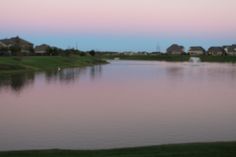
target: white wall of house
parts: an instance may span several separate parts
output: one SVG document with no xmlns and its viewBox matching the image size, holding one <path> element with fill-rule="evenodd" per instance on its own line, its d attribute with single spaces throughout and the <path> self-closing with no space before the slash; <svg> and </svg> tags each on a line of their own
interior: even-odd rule
<svg viewBox="0 0 236 157">
<path fill-rule="evenodd" d="M 209 54 L 214 56 L 218 56 L 223 55 L 223 52 L 219 51 L 210 51 Z"/>
<path fill-rule="evenodd" d="M 236 56 L 236 51 L 231 51 L 227 52 L 227 55 L 234 56 Z"/>
<path fill-rule="evenodd" d="M 184 52 L 178 51 L 171 51 L 170 54 L 176 55 L 180 55 Z"/>
<path fill-rule="evenodd" d="M 205 53 L 202 51 L 189 51 L 189 54 L 192 55 L 203 55 Z"/>
</svg>

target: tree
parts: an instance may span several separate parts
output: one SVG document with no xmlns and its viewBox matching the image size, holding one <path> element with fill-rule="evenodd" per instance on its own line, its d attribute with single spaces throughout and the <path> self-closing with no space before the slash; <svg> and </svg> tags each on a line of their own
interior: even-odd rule
<svg viewBox="0 0 236 157">
<path fill-rule="evenodd" d="M 91 56 L 95 56 L 96 54 L 97 53 L 93 50 L 89 51 L 89 53 Z"/>
</svg>

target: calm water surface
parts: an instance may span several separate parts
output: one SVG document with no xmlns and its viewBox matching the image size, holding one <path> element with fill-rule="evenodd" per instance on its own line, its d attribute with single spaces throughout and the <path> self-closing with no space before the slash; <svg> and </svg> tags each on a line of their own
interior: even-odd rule
<svg viewBox="0 0 236 157">
<path fill-rule="evenodd" d="M 6 77 L 1 77 L 0 82 L 0 150 L 37 149 L 62 148 L 65 149 L 96 149 L 150 145 L 187 142 L 212 141 L 221 141 L 236 140 L 236 65 L 230 64 L 201 63 L 198 65 L 193 65 L 189 63 L 175 63 L 140 61 L 113 61 L 111 64 L 93 67 L 68 69 L 58 72 L 33 73 L 25 74 L 18 74 Z"/>
</svg>

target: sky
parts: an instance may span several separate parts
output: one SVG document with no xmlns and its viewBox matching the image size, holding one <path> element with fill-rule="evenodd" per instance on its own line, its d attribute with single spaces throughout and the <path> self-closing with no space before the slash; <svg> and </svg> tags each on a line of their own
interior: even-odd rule
<svg viewBox="0 0 236 157">
<path fill-rule="evenodd" d="M 177 43 L 186 47 L 199 45 L 207 48 L 210 46 L 230 44 L 236 43 L 236 0 L 0 0 L 0 38 L 8 38 L 17 35 L 36 44 L 46 43 L 63 48 L 73 48 L 77 47 L 82 50 L 119 51 L 154 51 L 158 50 L 165 51 L 168 46 L 173 43 Z"/>
</svg>

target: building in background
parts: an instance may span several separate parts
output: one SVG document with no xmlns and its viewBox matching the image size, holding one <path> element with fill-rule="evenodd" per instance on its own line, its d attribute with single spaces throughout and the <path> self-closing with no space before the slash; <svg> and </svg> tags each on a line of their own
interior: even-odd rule
<svg viewBox="0 0 236 157">
<path fill-rule="evenodd" d="M 43 45 L 39 45 L 35 47 L 34 52 L 36 55 L 45 55 L 49 53 L 51 47 L 50 46 L 46 44 L 41 44 Z"/>
<path fill-rule="evenodd" d="M 33 53 L 33 45 L 32 43 L 21 38 L 17 36 L 15 37 L 13 37 L 8 39 L 4 39 L 0 40 L 0 42 L 6 45 L 9 50 L 9 53 L 13 53 L 12 54 L 16 53 L 29 54 Z"/>
<path fill-rule="evenodd" d="M 167 54 L 176 55 L 180 55 L 184 54 L 184 46 L 176 44 L 171 45 L 168 49 L 167 47 Z"/>
<path fill-rule="evenodd" d="M 208 55 L 216 56 L 220 56 L 225 55 L 225 51 L 223 47 L 210 47 L 208 50 Z"/>
<path fill-rule="evenodd" d="M 190 55 L 194 55 L 192 56 L 197 55 L 204 55 L 206 53 L 205 49 L 200 46 L 193 46 L 191 47 L 190 47 L 188 52 L 189 54 Z"/>
<path fill-rule="evenodd" d="M 223 47 L 225 51 L 226 55 L 232 56 L 236 56 L 236 44 L 232 44 L 234 45 L 227 46 L 223 46 Z"/>
</svg>

